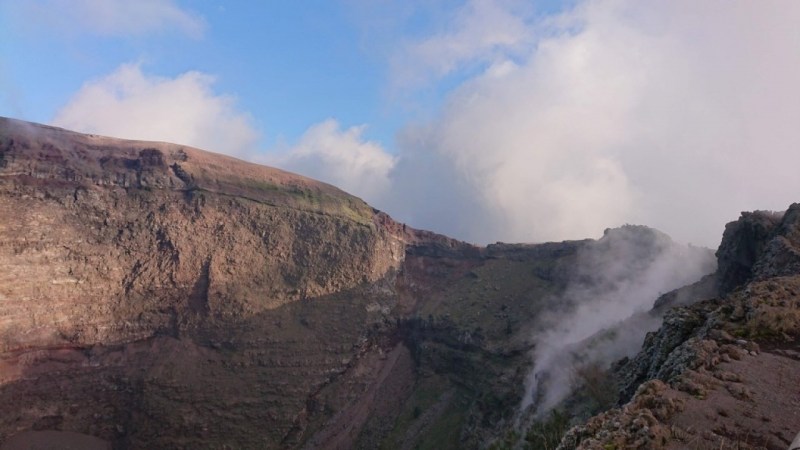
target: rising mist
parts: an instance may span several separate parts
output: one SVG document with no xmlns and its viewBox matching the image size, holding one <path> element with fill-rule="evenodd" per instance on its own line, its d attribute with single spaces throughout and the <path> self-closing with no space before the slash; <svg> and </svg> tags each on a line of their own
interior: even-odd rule
<svg viewBox="0 0 800 450">
<path fill-rule="evenodd" d="M 643 314 L 653 307 L 654 302 L 659 295 L 696 281 L 716 269 L 716 261 L 712 252 L 708 249 L 678 244 L 662 233 L 646 227 L 626 225 L 620 228 L 606 231 L 601 239 L 590 244 L 579 252 L 573 277 L 564 291 L 552 303 L 560 306 L 541 317 L 534 339 L 535 344 L 533 368 L 527 378 L 525 396 L 521 406 L 523 410 L 533 407 L 538 414 L 545 412 L 556 406 L 574 389 L 576 368 L 595 363 L 606 368 L 617 359 L 636 354 L 646 333 L 658 328 L 662 318 L 656 314 Z"/>
</svg>

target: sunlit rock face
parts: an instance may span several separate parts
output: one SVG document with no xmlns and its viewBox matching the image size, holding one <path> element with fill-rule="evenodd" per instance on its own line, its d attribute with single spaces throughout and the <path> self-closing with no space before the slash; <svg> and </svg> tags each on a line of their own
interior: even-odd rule
<svg viewBox="0 0 800 450">
<path fill-rule="evenodd" d="M 415 232 L 332 186 L 292 174 L 187 147 L 163 143 L 128 141 L 82 134 L 2 118 L 0 128 L 0 390 L 4 412 L 0 417 L 0 442 L 20 429 L 63 429 L 91 434 L 130 448 L 170 448 L 205 441 L 212 447 L 222 441 L 238 447 L 278 447 L 302 436 L 307 400 L 369 348 L 368 331 L 381 325 L 397 299 L 390 293 L 373 293 L 374 286 L 389 285 L 405 258 L 406 241 L 416 241 Z"/>
<path fill-rule="evenodd" d="M 82 345 L 128 341 L 159 334 L 173 334 L 207 320 L 240 320 L 296 300 L 321 296 L 378 280 L 401 263 L 405 252 L 402 237 L 380 220 L 369 206 L 333 187 L 292 174 L 177 145 L 119 140 L 81 134 L 8 120 L 0 121 L 0 242 L 0 333 L 4 350 L 48 345 Z"/>
</svg>

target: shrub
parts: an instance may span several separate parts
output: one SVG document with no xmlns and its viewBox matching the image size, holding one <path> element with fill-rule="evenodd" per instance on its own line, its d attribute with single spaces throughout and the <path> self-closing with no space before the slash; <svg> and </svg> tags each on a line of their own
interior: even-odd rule
<svg viewBox="0 0 800 450">
<path fill-rule="evenodd" d="M 527 433 L 525 439 L 530 445 L 533 450 L 552 450 L 556 448 L 569 428 L 569 419 L 567 415 L 557 410 L 552 410 L 550 415 L 546 420 L 534 423 Z"/>
</svg>

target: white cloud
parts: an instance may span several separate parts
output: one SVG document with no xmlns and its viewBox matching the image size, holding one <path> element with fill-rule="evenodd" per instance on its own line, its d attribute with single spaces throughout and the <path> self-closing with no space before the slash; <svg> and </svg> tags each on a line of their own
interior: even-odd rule
<svg viewBox="0 0 800 450">
<path fill-rule="evenodd" d="M 530 14 L 531 2 L 512 0 L 469 0 L 463 7 L 456 10 L 445 22 L 448 28 L 435 35 L 424 39 L 409 41 L 394 55 L 391 62 L 393 82 L 400 88 L 413 88 L 452 73 L 467 64 L 480 63 L 492 63 L 506 58 L 509 54 L 531 43 L 531 36 L 526 24 L 526 19 Z"/>
<path fill-rule="evenodd" d="M 334 185 L 344 190 L 359 196 L 369 202 L 379 202 L 389 186 L 388 174 L 396 162 L 394 157 L 389 154 L 377 143 L 363 140 L 362 135 L 365 126 L 352 127 L 342 131 L 335 120 L 329 119 L 309 128 L 296 145 L 287 152 L 270 155 L 263 161 Z"/>
<path fill-rule="evenodd" d="M 50 31 L 57 30 L 75 33 L 90 33 L 109 36 L 139 35 L 156 32 L 172 31 L 177 30 L 192 37 L 201 37 L 207 24 L 202 18 L 180 7 L 173 0 L 35 0 L 16 4 L 12 10 L 17 16 L 17 20 L 24 20 L 30 23 L 48 27 Z"/>
<path fill-rule="evenodd" d="M 660 228 L 678 240 L 715 247 L 725 223 L 747 209 L 782 209 L 797 199 L 800 183 L 795 171 L 800 164 L 800 38 L 800 4 L 769 2 L 730 2 L 589 0 L 560 15 L 537 18 L 515 1 L 470 0 L 451 16 L 455 19 L 423 40 L 403 41 L 388 62 L 397 77 L 426 82 L 444 81 L 441 89 L 462 78 L 434 120 L 407 126 L 399 134 L 395 155 L 364 139 L 361 126 L 342 130 L 334 120 L 313 126 L 291 150 L 265 161 L 339 185 L 407 223 L 476 242 L 556 240 L 598 236 L 604 228 L 637 222 Z M 103 79 L 88 83 L 55 118 L 59 125 L 92 132 L 138 138 L 170 140 L 244 156 L 257 137 L 248 116 L 236 110 L 233 99 L 213 93 L 209 76 L 190 71 L 173 79 L 145 76 L 137 66 L 127 65 Z"/>
<path fill-rule="evenodd" d="M 765 2 L 589 0 L 564 13 L 529 21 L 506 2 L 468 1 L 454 15 L 455 21 L 409 47 L 401 44 L 390 64 L 398 78 L 421 73 L 429 81 L 450 74 L 470 77 L 450 92 L 440 115 L 428 123 L 407 128 L 401 133 L 397 164 L 390 173 L 392 186 L 380 207 L 415 226 L 428 228 L 478 242 L 555 240 L 596 236 L 605 228 L 629 222 L 656 226 L 679 240 L 710 246 L 718 244 L 724 223 L 747 209 L 783 209 L 797 198 L 800 182 L 796 169 L 800 164 L 800 50 L 800 3 Z M 476 66 L 485 70 L 472 76 Z"/>
<path fill-rule="evenodd" d="M 53 121 L 54 125 L 84 132 L 134 139 L 166 141 L 199 147 L 212 151 L 243 157 L 251 156 L 259 134 L 254 128 L 251 118 L 247 114 L 237 110 L 234 97 L 215 94 L 212 89 L 213 77 L 199 72 L 186 72 L 174 78 L 167 78 L 145 75 L 137 64 L 125 64 L 106 77 L 86 83 L 58 113 Z"/>
</svg>

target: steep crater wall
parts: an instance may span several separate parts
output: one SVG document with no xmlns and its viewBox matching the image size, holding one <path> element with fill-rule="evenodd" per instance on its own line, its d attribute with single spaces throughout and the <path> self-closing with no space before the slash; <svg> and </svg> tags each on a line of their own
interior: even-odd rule
<svg viewBox="0 0 800 450">
<path fill-rule="evenodd" d="M 404 259 L 404 238 L 364 202 L 328 185 L 280 171 L 176 145 L 117 140 L 81 134 L 3 119 L 0 123 L 0 277 L 0 350 L 45 346 L 122 342 L 165 333 L 174 335 L 208 320 L 237 321 L 289 302 L 326 295 L 380 279 Z"/>
</svg>

